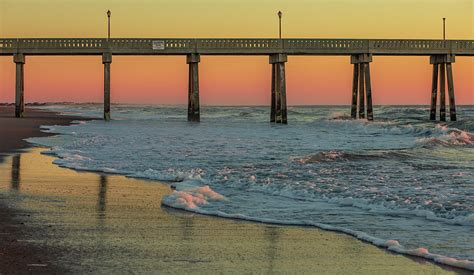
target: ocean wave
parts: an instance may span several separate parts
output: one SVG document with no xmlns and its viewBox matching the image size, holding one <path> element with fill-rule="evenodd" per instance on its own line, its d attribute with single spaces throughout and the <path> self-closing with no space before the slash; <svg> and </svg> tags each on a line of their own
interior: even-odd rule
<svg viewBox="0 0 474 275">
<path fill-rule="evenodd" d="M 461 130 L 456 128 L 450 128 L 446 125 L 437 125 L 436 128 L 442 133 L 441 135 L 422 138 L 418 139 L 418 142 L 428 146 L 433 145 L 449 146 L 453 146 L 474 145 L 474 134 L 470 133 L 471 132 Z"/>
<path fill-rule="evenodd" d="M 334 112 L 330 114 L 329 117 L 330 120 L 348 120 L 352 119 L 350 114 L 343 112 Z"/>
<path fill-rule="evenodd" d="M 332 150 L 330 151 L 325 151 L 300 157 L 290 157 L 290 161 L 301 164 L 308 164 L 329 162 L 344 161 L 356 161 L 373 160 L 385 158 L 407 158 L 412 155 L 402 150 L 385 151 L 359 152 L 352 152 L 336 151 Z"/>
<path fill-rule="evenodd" d="M 396 216 L 414 216 L 424 218 L 428 220 L 441 222 L 449 224 L 465 226 L 474 226 L 474 214 L 452 213 L 441 215 L 423 207 L 422 205 L 417 205 L 413 207 L 406 207 L 388 202 L 377 202 L 369 199 L 346 197 L 345 198 L 335 197 L 331 198 L 329 197 L 324 198 L 327 202 L 334 203 L 344 206 L 349 206 L 367 210 L 368 212 Z M 426 204 L 432 203 L 428 201 L 424 203 Z"/>
</svg>

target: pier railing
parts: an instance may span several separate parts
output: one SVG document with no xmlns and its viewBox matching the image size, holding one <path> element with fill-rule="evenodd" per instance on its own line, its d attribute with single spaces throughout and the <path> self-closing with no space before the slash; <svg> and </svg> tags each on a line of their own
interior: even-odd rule
<svg viewBox="0 0 474 275">
<path fill-rule="evenodd" d="M 269 54 L 275 53 L 321 55 L 344 55 L 364 53 L 369 53 L 383 55 L 420 55 L 441 54 L 474 55 L 474 40 L 427 40 L 373 39 L 237 39 L 173 39 L 151 38 L 146 39 L 122 38 L 107 39 L 99 38 L 78 38 L 64 39 L 42 38 L 31 38 L 29 39 L 0 39 L 0 54 L 6 55 L 15 53 L 36 54 L 100 54 L 104 52 L 110 52 L 114 54 L 158 54 L 184 54 L 193 53 L 222 55 Z"/>
</svg>

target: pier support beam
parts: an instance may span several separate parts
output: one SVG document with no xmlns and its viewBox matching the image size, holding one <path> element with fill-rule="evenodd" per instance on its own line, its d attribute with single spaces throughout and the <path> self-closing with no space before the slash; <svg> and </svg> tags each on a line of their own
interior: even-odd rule
<svg viewBox="0 0 474 275">
<path fill-rule="evenodd" d="M 451 121 L 455 121 L 457 120 L 456 109 L 455 99 L 454 88 L 454 82 L 452 68 L 452 63 L 447 63 L 446 66 L 447 70 L 448 88 L 449 101 L 450 111 L 450 117 Z"/>
<path fill-rule="evenodd" d="M 187 64 L 189 64 L 189 71 L 188 94 L 188 121 L 196 122 L 200 122 L 200 112 L 199 89 L 199 76 L 198 67 L 200 60 L 200 54 L 188 54 L 187 57 Z"/>
<path fill-rule="evenodd" d="M 436 120 L 436 109 L 437 103 L 438 85 L 439 65 L 440 64 L 433 64 L 433 68 L 432 85 L 432 93 L 430 111 L 430 120 Z"/>
<path fill-rule="evenodd" d="M 370 68 L 370 64 L 372 61 L 372 54 L 360 54 L 356 55 L 351 55 L 351 62 L 354 66 L 353 84 L 352 91 L 351 114 L 352 119 L 357 119 L 357 110 L 358 110 L 359 118 L 364 119 L 366 116 L 369 121 L 373 121 L 373 113 L 372 94 L 371 83 Z M 359 108 L 357 108 L 357 99 L 359 99 Z"/>
<path fill-rule="evenodd" d="M 15 117 L 20 118 L 24 116 L 24 72 L 25 56 L 22 54 L 14 54 L 14 62 L 16 65 L 16 71 L 15 94 Z"/>
<path fill-rule="evenodd" d="M 287 112 L 286 89 L 286 79 L 285 64 L 287 61 L 287 54 L 275 54 L 270 56 L 269 62 L 272 66 L 272 77 L 271 116 L 270 121 L 281 124 L 287 124 Z"/>
<path fill-rule="evenodd" d="M 359 71 L 359 64 L 354 64 L 353 83 L 352 90 L 352 94 L 351 113 L 351 117 L 352 119 L 356 119 L 357 117 L 357 101 L 358 91 Z"/>
<path fill-rule="evenodd" d="M 110 110 L 110 90 L 111 92 L 110 86 L 111 88 L 110 81 L 110 71 L 112 60 L 112 54 L 110 53 L 104 53 L 102 57 L 102 62 L 104 65 L 104 120 L 108 121 L 111 119 Z"/>
<path fill-rule="evenodd" d="M 276 120 L 276 77 L 277 73 L 276 70 L 276 66 L 275 64 L 271 64 L 272 66 L 272 77 L 271 82 L 272 80 L 271 87 L 271 105 L 270 118 L 270 122 L 275 122 Z"/>
<path fill-rule="evenodd" d="M 454 85 L 452 69 L 452 65 L 455 61 L 455 55 L 432 55 L 430 58 L 430 64 L 433 64 L 432 92 L 431 95 L 430 120 L 436 120 L 436 113 L 437 95 L 439 90 L 440 97 L 439 103 L 440 117 L 440 121 L 446 121 L 446 77 L 447 79 L 448 92 L 449 100 L 449 105 L 450 117 L 451 121 L 456 121 L 456 111 L 455 100 Z"/>
<path fill-rule="evenodd" d="M 446 83 L 445 63 L 442 63 L 440 67 L 440 121 L 446 121 L 446 100 L 445 95 L 446 95 L 445 91 Z"/>
</svg>

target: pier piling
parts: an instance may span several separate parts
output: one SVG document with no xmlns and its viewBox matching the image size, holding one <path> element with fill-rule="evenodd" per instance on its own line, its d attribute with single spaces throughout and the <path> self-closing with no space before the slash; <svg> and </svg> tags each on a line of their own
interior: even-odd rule
<svg viewBox="0 0 474 275">
<path fill-rule="evenodd" d="M 111 77 L 110 72 L 112 60 L 112 54 L 108 53 L 104 53 L 102 57 L 102 62 L 104 65 L 104 120 L 108 121 L 111 119 L 110 108 L 110 90 L 111 92 L 110 77 Z"/>
<path fill-rule="evenodd" d="M 446 95 L 445 91 L 446 85 L 445 81 L 446 77 L 445 67 L 445 63 L 441 63 L 443 64 L 440 64 L 440 108 L 440 121 L 446 121 L 446 100 L 445 95 Z"/>
<path fill-rule="evenodd" d="M 372 60 L 372 54 L 358 54 L 351 56 L 351 62 L 354 66 L 354 74 L 352 92 L 351 115 L 352 120 L 357 118 L 357 109 L 360 120 L 366 118 L 369 120 L 373 120 L 373 116 L 372 91 L 371 86 L 370 65 L 369 65 Z M 359 108 L 357 108 L 357 100 L 359 100 Z"/>
<path fill-rule="evenodd" d="M 272 80 L 271 87 L 271 105 L 270 122 L 275 122 L 276 120 L 276 66 L 275 64 L 271 64 L 272 66 L 272 77 L 271 82 Z"/>
<path fill-rule="evenodd" d="M 454 90 L 454 84 L 453 77 L 452 66 L 451 62 L 446 64 L 447 69 L 448 89 L 449 99 L 450 115 L 450 119 L 451 121 L 455 121 L 457 120 L 456 113 L 456 108 Z"/>
<path fill-rule="evenodd" d="M 372 95 L 371 84 L 370 67 L 370 63 L 365 63 L 364 68 L 365 66 L 365 80 L 366 96 L 367 114 L 367 118 L 369 121 L 373 121 L 373 112 Z"/>
<path fill-rule="evenodd" d="M 270 56 L 269 62 L 272 66 L 272 90 L 271 117 L 270 121 L 275 122 L 281 124 L 287 124 L 287 112 L 286 89 L 286 77 L 285 64 L 287 61 L 287 54 L 275 54 Z"/>
<path fill-rule="evenodd" d="M 353 82 L 352 89 L 352 96 L 351 113 L 351 117 L 352 119 L 356 119 L 357 117 L 357 102 L 358 90 L 359 70 L 359 64 L 353 64 L 354 68 Z"/>
<path fill-rule="evenodd" d="M 196 122 L 200 122 L 200 111 L 199 88 L 199 75 L 198 68 L 200 60 L 200 54 L 187 54 L 187 64 L 189 64 L 189 71 L 188 94 L 188 121 Z"/>
<path fill-rule="evenodd" d="M 438 73 L 439 65 L 440 64 L 433 64 L 433 68 L 432 85 L 432 95 L 431 99 L 430 116 L 430 120 L 436 120 L 437 97 L 438 89 L 438 79 L 439 71 Z"/>
<path fill-rule="evenodd" d="M 14 62 L 16 65 L 16 71 L 15 94 L 15 115 L 18 119 L 24 116 L 24 72 L 25 56 L 22 54 L 14 54 Z"/>
<path fill-rule="evenodd" d="M 439 102 L 440 116 L 440 121 L 446 121 L 446 83 L 448 88 L 450 119 L 452 121 L 456 121 L 457 117 L 456 113 L 455 98 L 454 82 L 453 78 L 452 65 L 455 61 L 455 56 L 450 54 L 446 55 L 430 55 L 430 64 L 433 64 L 432 96 L 431 97 L 430 120 L 436 120 L 436 112 L 437 94 L 439 89 L 440 98 Z M 439 75 L 438 72 L 438 66 L 439 68 Z M 439 83 L 437 82 L 439 77 Z"/>
<path fill-rule="evenodd" d="M 359 113 L 359 119 L 364 119 L 365 117 L 365 85 L 364 81 L 365 77 L 365 63 L 361 63 L 359 67 Z"/>
</svg>

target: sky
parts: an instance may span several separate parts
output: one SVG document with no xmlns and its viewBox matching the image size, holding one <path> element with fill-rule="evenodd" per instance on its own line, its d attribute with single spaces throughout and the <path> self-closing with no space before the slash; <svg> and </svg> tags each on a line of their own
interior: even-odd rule
<svg viewBox="0 0 474 275">
<path fill-rule="evenodd" d="M 447 39 L 474 39 L 474 0 L 208 0 L 0 0 L 0 38 L 98 38 L 107 36 L 107 9 L 112 11 L 112 37 L 119 38 L 276 38 L 278 34 L 278 9 L 283 12 L 283 38 L 351 38 L 442 39 L 442 18 L 447 17 Z M 111 71 L 112 103 L 187 104 L 188 69 L 184 56 L 114 56 Z M 101 102 L 103 98 L 103 67 L 100 56 L 27 56 L 25 67 L 25 98 L 27 102 L 67 101 L 72 102 Z M 200 66 L 200 96 L 202 105 L 268 105 L 270 101 L 271 67 L 266 56 L 202 56 Z M 349 57 L 313 56 L 290 56 L 287 64 L 287 97 L 289 105 L 328 104 L 349 104 L 351 99 L 352 69 Z M 374 104 L 429 104 L 432 72 L 428 57 L 389 57 L 375 56 L 371 65 Z M 457 104 L 474 104 L 474 57 L 458 57 L 453 65 Z M 0 56 L 0 102 L 14 102 L 15 67 L 11 56 Z"/>
</svg>

